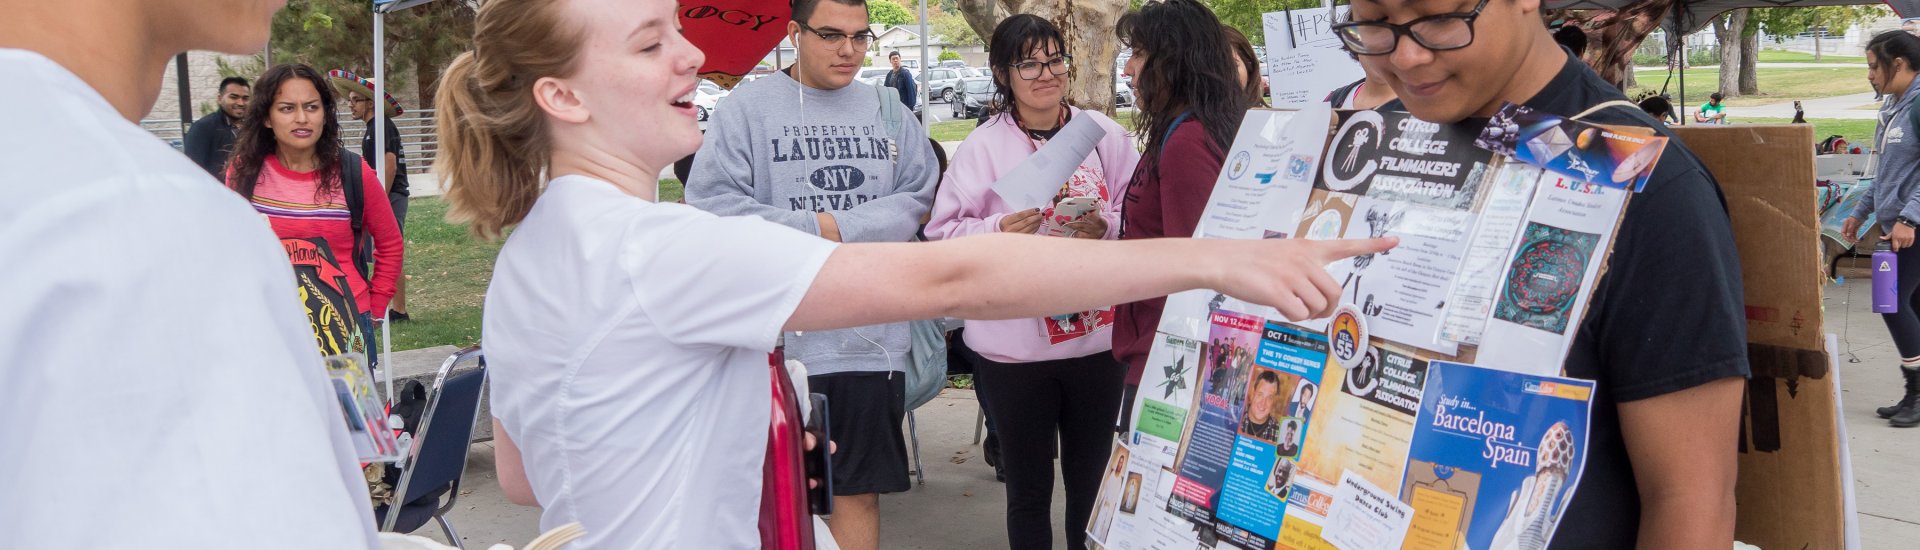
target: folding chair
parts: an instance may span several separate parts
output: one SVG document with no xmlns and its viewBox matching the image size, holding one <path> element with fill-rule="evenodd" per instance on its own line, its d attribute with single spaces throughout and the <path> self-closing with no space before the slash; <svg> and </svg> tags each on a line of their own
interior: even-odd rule
<svg viewBox="0 0 1920 550">
<path fill-rule="evenodd" d="M 445 518 L 445 514 L 453 509 L 459 493 L 460 478 L 464 472 L 485 383 L 486 365 L 482 349 L 478 345 L 461 350 L 449 357 L 437 373 L 423 418 L 414 439 L 415 452 L 402 465 L 402 471 L 389 502 L 376 508 L 375 513 L 380 522 L 382 531 L 409 533 L 423 527 L 429 519 L 437 522 L 451 544 L 464 549 L 461 539 Z M 455 365 L 468 359 L 478 360 L 478 368 L 453 375 Z"/>
</svg>

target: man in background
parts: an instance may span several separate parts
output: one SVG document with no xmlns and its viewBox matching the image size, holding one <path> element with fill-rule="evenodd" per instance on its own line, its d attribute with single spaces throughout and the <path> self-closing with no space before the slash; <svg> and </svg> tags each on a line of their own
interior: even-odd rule
<svg viewBox="0 0 1920 550">
<path fill-rule="evenodd" d="M 798 53 L 795 65 L 736 88 L 728 100 L 732 107 L 715 112 L 684 191 L 687 204 L 724 216 L 756 216 L 837 242 L 905 242 L 914 238 L 931 206 L 940 172 L 926 130 L 896 100 L 892 92 L 855 80 L 872 39 L 866 0 L 796 0 L 787 32 Z M 837 450 L 832 456 L 833 513 L 827 523 L 838 543 L 847 550 L 870 550 L 878 547 L 879 520 L 878 495 L 910 489 L 903 421 L 905 414 L 905 376 L 911 345 L 909 324 L 898 323 L 839 330 L 786 334 L 784 355 L 808 366 L 810 389 L 829 398 L 829 429 Z"/>
<path fill-rule="evenodd" d="M 383 186 L 387 191 L 392 210 L 403 235 L 410 192 L 403 138 L 393 118 L 404 112 L 390 96 L 379 102 L 373 101 L 373 82 L 342 71 L 330 71 L 329 76 L 335 87 L 345 93 L 352 117 L 368 125 L 368 130 L 363 131 L 359 151 L 361 158 L 379 170 L 383 170 Z M 391 321 L 410 321 L 406 304 L 406 278 L 403 274 L 398 281 L 397 291 L 389 304 L 387 319 Z M 376 134 L 370 129 L 374 116 L 376 102 L 385 110 L 384 123 L 386 137 L 384 154 L 376 154 Z M 381 165 L 373 165 L 377 158 Z"/>
<path fill-rule="evenodd" d="M 903 67 L 900 53 L 896 50 L 889 54 L 889 61 L 892 68 L 887 74 L 884 81 L 884 85 L 899 92 L 902 103 L 911 111 L 918 112 L 918 89 L 911 70 Z"/>
<path fill-rule="evenodd" d="M 216 99 L 217 109 L 195 121 L 186 132 L 184 140 L 184 153 L 194 162 L 216 178 L 224 180 L 226 164 L 237 136 L 237 124 L 245 115 L 251 95 L 249 80 L 235 76 L 223 79 L 219 87 L 219 95 Z"/>
</svg>

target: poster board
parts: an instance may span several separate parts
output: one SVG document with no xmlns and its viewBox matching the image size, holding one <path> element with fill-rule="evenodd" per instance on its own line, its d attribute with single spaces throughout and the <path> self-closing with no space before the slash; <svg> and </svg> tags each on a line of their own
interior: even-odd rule
<svg viewBox="0 0 1920 550">
<path fill-rule="evenodd" d="M 1326 267 L 1341 289 L 1339 308 L 1328 318 L 1288 321 L 1273 311 L 1202 289 L 1169 297 L 1148 367 L 1153 380 L 1139 395 L 1127 466 L 1110 465 L 1114 481 L 1161 472 L 1148 495 L 1166 495 L 1163 509 L 1137 498 L 1129 520 L 1088 526 L 1108 548 L 1183 547 L 1393 549 L 1550 539 L 1584 468 L 1593 383 L 1557 376 L 1609 254 L 1626 203 L 1651 171 L 1666 140 L 1646 130 L 1585 124 L 1509 105 L 1483 130 L 1427 123 L 1405 113 L 1327 110 L 1251 111 L 1240 127 L 1195 233 L 1198 238 L 1401 238 L 1395 250 L 1333 262 Z M 1171 396 L 1183 383 L 1192 397 Z M 1184 423 L 1176 445 L 1169 430 Z"/>
<path fill-rule="evenodd" d="M 1824 281 L 1819 239 L 1812 127 L 1805 125 L 1676 126 L 1672 132 L 1709 168 L 1725 196 L 1741 261 L 1748 317 L 1749 353 L 1753 376 L 1748 385 L 1736 495 L 1737 510 L 1736 539 L 1765 548 L 1841 548 L 1844 534 L 1840 446 L 1830 358 L 1825 347 L 1821 293 Z"/>
<path fill-rule="evenodd" d="M 1364 78 L 1364 72 L 1358 62 L 1348 56 L 1331 27 L 1338 17 L 1344 17 L 1350 7 L 1343 5 L 1330 10 L 1326 8 L 1297 9 L 1263 14 L 1263 25 L 1267 50 L 1267 74 L 1273 107 L 1283 109 L 1300 109 L 1322 102 L 1332 90 Z"/>
</svg>

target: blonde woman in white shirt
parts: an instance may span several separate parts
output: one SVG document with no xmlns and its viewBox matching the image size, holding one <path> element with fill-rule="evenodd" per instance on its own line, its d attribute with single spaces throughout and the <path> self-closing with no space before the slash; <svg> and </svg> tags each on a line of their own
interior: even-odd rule
<svg viewBox="0 0 1920 550">
<path fill-rule="evenodd" d="M 654 202 L 658 171 L 697 149 L 701 141 L 691 101 L 704 55 L 681 36 L 672 0 L 492 0 L 480 6 L 473 51 L 457 57 L 440 82 L 438 127 L 443 144 L 436 167 L 448 183 L 453 218 L 494 239 L 516 224 L 501 252 L 486 300 L 482 339 L 489 349 L 500 483 L 515 502 L 543 505 L 542 530 L 579 520 L 589 532 L 581 547 L 756 548 L 760 477 L 769 417 L 767 355 L 781 331 L 821 330 L 925 318 L 1008 319 L 1079 311 L 1202 286 L 1277 308 L 1293 319 L 1324 313 L 1339 289 L 1321 267 L 1338 258 L 1390 248 L 1392 241 L 1071 240 L 1000 234 L 929 243 L 842 245 L 756 218 L 720 218 L 680 204 Z M 1104 278 L 1034 277 L 1040 272 L 1113 273 Z"/>
</svg>

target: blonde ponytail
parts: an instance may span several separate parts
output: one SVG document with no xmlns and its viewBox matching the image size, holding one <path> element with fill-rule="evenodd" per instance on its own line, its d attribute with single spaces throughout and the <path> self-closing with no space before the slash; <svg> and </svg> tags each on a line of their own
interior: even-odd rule
<svg viewBox="0 0 1920 550">
<path fill-rule="evenodd" d="M 566 21 L 560 2 L 537 0 L 491 0 L 482 4 L 475 22 L 474 50 L 458 55 L 444 71 L 436 97 L 436 129 L 440 143 L 433 169 L 443 184 L 450 207 L 446 218 L 451 222 L 468 224 L 472 233 L 486 240 L 498 239 L 508 227 L 523 220 L 544 188 L 544 175 L 551 157 L 551 145 L 544 113 L 534 101 L 532 82 L 546 76 L 564 77 L 570 74 L 582 40 L 579 27 Z"/>
</svg>

